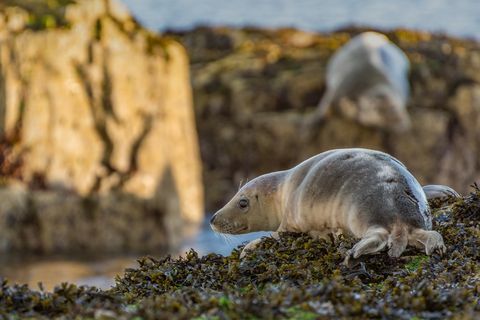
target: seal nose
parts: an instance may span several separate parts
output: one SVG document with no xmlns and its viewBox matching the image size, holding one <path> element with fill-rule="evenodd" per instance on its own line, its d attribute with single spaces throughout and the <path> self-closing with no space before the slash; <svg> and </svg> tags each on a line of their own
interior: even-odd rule
<svg viewBox="0 0 480 320">
<path fill-rule="evenodd" d="M 214 214 L 210 220 L 210 224 L 213 224 L 216 218 L 216 214 Z"/>
</svg>

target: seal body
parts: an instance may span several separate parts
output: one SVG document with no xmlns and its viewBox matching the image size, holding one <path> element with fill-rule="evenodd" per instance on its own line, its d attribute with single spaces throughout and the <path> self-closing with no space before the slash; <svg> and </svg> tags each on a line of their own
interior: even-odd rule
<svg viewBox="0 0 480 320">
<path fill-rule="evenodd" d="M 355 148 L 331 150 L 312 157 L 289 170 L 272 173 L 258 177 L 243 186 L 227 205 L 216 213 L 211 220 L 211 225 L 214 231 L 234 234 L 257 231 L 278 231 L 305 232 L 317 237 L 325 237 L 332 233 L 343 232 L 348 233 L 361 240 L 350 250 L 346 258 L 346 263 L 363 255 L 377 252 L 387 248 L 390 256 L 399 257 L 408 244 L 423 248 L 428 255 L 437 250 L 442 253 L 445 248 L 440 234 L 432 230 L 432 219 L 426 196 L 420 184 L 400 161 L 385 153 L 372 150 Z M 252 249 L 258 241 L 246 245 L 246 250 Z"/>
<path fill-rule="evenodd" d="M 358 122 L 363 125 L 396 131 L 404 131 L 410 127 L 410 119 L 406 110 L 406 105 L 409 95 L 408 73 L 409 69 L 409 61 L 405 54 L 382 34 L 374 32 L 365 32 L 354 37 L 336 52 L 328 63 L 326 74 L 326 92 L 322 98 L 314 115 L 314 123 L 319 122 L 331 107 L 335 107 L 346 117 Z"/>
</svg>

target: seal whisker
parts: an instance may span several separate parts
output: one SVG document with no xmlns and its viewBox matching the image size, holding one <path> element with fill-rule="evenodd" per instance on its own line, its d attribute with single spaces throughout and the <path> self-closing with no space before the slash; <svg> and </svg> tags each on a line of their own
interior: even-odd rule
<svg viewBox="0 0 480 320">
<path fill-rule="evenodd" d="M 230 244 L 227 238 L 227 234 L 225 234 L 215 230 L 213 230 L 216 237 L 223 240 L 223 241 L 229 245 L 230 245 Z"/>
<path fill-rule="evenodd" d="M 227 244 L 231 246 L 233 244 L 232 237 L 231 235 L 225 235 L 225 239 L 227 243 Z"/>
<path fill-rule="evenodd" d="M 227 245 L 231 245 L 231 243 L 230 239 L 229 239 L 227 234 L 220 234 L 222 237 L 224 241 Z"/>
<path fill-rule="evenodd" d="M 224 242 L 228 244 L 227 237 L 225 234 L 222 234 L 222 238 Z"/>
</svg>

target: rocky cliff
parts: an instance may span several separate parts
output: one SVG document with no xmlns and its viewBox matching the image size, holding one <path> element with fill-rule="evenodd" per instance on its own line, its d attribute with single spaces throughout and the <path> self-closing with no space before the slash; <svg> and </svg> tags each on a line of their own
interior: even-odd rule
<svg viewBox="0 0 480 320">
<path fill-rule="evenodd" d="M 406 53 L 411 63 L 410 83 L 412 95 L 407 109 L 412 120 L 412 127 L 408 132 L 397 134 L 365 127 L 334 114 L 312 134 L 300 135 L 304 116 L 315 108 L 325 90 L 324 78 L 326 64 L 334 52 L 356 34 L 366 30 L 343 30 L 328 34 L 302 32 L 297 30 L 260 30 L 256 29 L 200 28 L 189 32 L 175 35 L 185 44 L 190 54 L 197 122 L 201 141 L 201 151 L 204 162 L 204 175 L 207 187 L 207 208 L 214 211 L 235 192 L 239 182 L 266 172 L 288 168 L 314 154 L 333 148 L 357 146 L 385 150 L 402 160 L 421 182 L 447 184 L 463 192 L 480 176 L 480 47 L 477 42 L 405 30 L 386 32 L 387 36 Z"/>
<path fill-rule="evenodd" d="M 31 250 L 47 252 L 81 250 L 93 251 L 148 250 L 164 248 L 179 242 L 184 225 L 197 225 L 203 218 L 203 194 L 197 136 L 194 120 L 187 55 L 182 46 L 173 40 L 148 32 L 138 25 L 121 3 L 113 0 L 53 1 L 20 1 L 7 1 L 0 5 L 0 130 L 3 134 L 2 151 L 2 187 L 0 191 L 0 251 Z M 12 177 L 23 182 L 11 183 Z"/>
</svg>

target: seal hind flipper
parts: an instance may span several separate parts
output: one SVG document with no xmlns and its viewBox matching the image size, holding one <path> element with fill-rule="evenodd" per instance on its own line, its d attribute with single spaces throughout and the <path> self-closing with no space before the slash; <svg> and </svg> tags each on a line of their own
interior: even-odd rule
<svg viewBox="0 0 480 320">
<path fill-rule="evenodd" d="M 359 242 L 354 245 L 352 249 L 348 251 L 344 263 L 349 267 L 353 266 L 355 261 L 362 255 L 373 254 L 377 252 L 382 251 L 385 247 L 389 247 L 388 255 L 395 258 L 399 257 L 407 247 L 409 238 L 408 229 L 404 224 L 395 224 L 391 232 L 384 228 L 380 227 L 374 227 L 369 229 Z M 428 244 L 431 246 L 437 246 L 433 244 Z"/>
<path fill-rule="evenodd" d="M 388 254 L 390 257 L 397 258 L 401 255 L 406 248 L 408 244 L 408 230 L 406 226 L 399 224 L 395 224 L 388 238 L 388 245 L 389 249 Z"/>
<path fill-rule="evenodd" d="M 438 232 L 431 230 L 416 229 L 411 232 L 408 241 L 411 245 L 418 247 L 424 247 L 426 255 L 430 255 L 437 251 L 439 253 L 443 255 L 446 250 L 442 236 Z"/>
<path fill-rule="evenodd" d="M 452 188 L 448 186 L 442 185 L 427 185 L 422 187 L 425 194 L 428 200 L 430 200 L 436 198 L 451 197 L 460 198 L 461 196 Z"/>
</svg>

